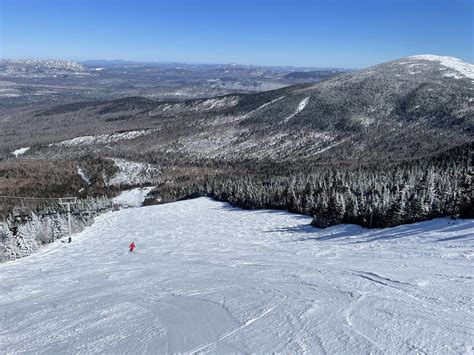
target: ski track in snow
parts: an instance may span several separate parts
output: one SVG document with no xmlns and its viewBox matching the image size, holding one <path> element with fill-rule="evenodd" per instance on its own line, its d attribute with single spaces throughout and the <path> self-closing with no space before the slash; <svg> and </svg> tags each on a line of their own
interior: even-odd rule
<svg viewBox="0 0 474 355">
<path fill-rule="evenodd" d="M 310 218 L 278 211 L 245 211 L 204 198 L 169 204 L 109 212 L 96 218 L 95 224 L 74 236 L 72 245 L 59 241 L 44 247 L 34 255 L 0 265 L 0 353 L 106 353 L 110 354 L 141 353 L 296 353 L 300 354 L 465 353 L 472 352 L 474 309 L 472 300 L 474 243 L 474 220 L 457 220 L 441 219 L 387 229 L 368 230 L 352 225 L 341 225 L 322 230 L 309 227 Z M 137 244 L 136 254 L 128 254 L 127 248 L 132 240 Z"/>
</svg>

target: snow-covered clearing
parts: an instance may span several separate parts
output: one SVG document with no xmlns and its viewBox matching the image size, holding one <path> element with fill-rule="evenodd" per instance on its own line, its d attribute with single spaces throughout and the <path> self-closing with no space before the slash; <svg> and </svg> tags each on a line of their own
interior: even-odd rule
<svg viewBox="0 0 474 355">
<path fill-rule="evenodd" d="M 293 118 L 294 117 L 299 113 L 303 111 L 307 105 L 309 101 L 310 97 L 306 97 L 299 103 L 297 108 L 294 113 L 293 113 L 284 119 L 284 122 L 286 122 Z"/>
<path fill-rule="evenodd" d="M 154 187 L 144 187 L 142 188 L 136 188 L 128 190 L 122 191 L 117 197 L 113 198 L 113 204 L 125 206 L 130 207 L 138 207 L 142 205 L 144 201 L 146 196 L 152 191 Z"/>
<path fill-rule="evenodd" d="M 146 183 L 155 181 L 160 173 L 159 169 L 150 164 L 146 163 L 129 161 L 124 159 L 112 158 L 113 161 L 119 171 L 108 182 L 109 185 L 134 185 Z"/>
<path fill-rule="evenodd" d="M 309 101 L 309 97 L 307 97 L 301 101 L 298 106 L 297 111 L 298 113 L 302 111 L 305 108 Z"/>
<path fill-rule="evenodd" d="M 201 101 L 197 101 L 193 106 L 192 104 L 192 109 L 198 111 L 203 110 L 203 111 L 226 107 L 231 107 L 236 106 L 239 102 L 240 101 L 239 97 L 235 96 L 225 96 L 227 97 L 218 98 L 214 98 L 206 99 Z"/>
<path fill-rule="evenodd" d="M 184 110 L 195 111 L 210 111 L 216 109 L 228 107 L 233 107 L 237 105 L 240 101 L 239 97 L 235 96 L 227 96 L 223 97 L 212 98 L 206 99 L 196 100 L 190 103 L 185 102 L 177 103 L 166 103 L 159 106 L 159 111 L 180 111 Z"/>
<path fill-rule="evenodd" d="M 77 170 L 78 174 L 82 179 L 85 182 L 89 185 L 91 185 L 91 180 L 80 166 L 77 166 Z"/>
<path fill-rule="evenodd" d="M 60 142 L 54 143 L 49 144 L 50 147 L 55 146 L 78 146 L 98 144 L 104 144 L 111 143 L 123 140 L 128 140 L 132 139 L 155 132 L 155 130 L 136 130 L 134 131 L 130 131 L 88 136 L 82 136 L 66 140 Z"/>
<path fill-rule="evenodd" d="M 382 230 L 369 230 L 345 224 L 320 231 L 308 226 L 310 218 L 277 211 L 244 211 L 204 198 L 170 204 L 110 212 L 98 217 L 94 225 L 74 236 L 72 244 L 53 243 L 32 256 L 0 265 L 0 353 L 144 353 L 285 353 L 370 354 L 431 353 L 444 354 L 473 352 L 473 291 L 474 220 L 453 221 L 442 219 Z M 132 240 L 137 244 L 137 252 L 129 255 L 127 248 Z"/>
<path fill-rule="evenodd" d="M 11 154 L 15 156 L 16 157 L 17 157 L 26 153 L 30 148 L 31 147 L 23 147 L 25 148 L 20 148 L 16 150 L 14 150 Z"/>
</svg>

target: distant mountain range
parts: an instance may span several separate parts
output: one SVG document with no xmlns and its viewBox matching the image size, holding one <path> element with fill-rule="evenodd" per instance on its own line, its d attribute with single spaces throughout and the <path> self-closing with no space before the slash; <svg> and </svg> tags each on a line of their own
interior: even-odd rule
<svg viewBox="0 0 474 355">
<path fill-rule="evenodd" d="M 63 73 L 61 74 L 72 73 L 85 72 L 86 68 L 81 64 L 73 61 L 65 60 L 33 60 L 29 59 L 25 60 L 20 60 L 2 59 L 0 62 L 0 75 L 19 75 L 42 74 L 54 74 Z"/>
<path fill-rule="evenodd" d="M 26 153 L 30 156 L 44 157 L 80 154 L 89 151 L 113 152 L 119 156 L 137 156 L 151 154 L 172 154 L 189 159 L 202 159 L 219 161 L 266 160 L 343 161 L 396 161 L 431 154 L 472 141 L 474 122 L 474 65 L 450 57 L 428 56 L 415 56 L 397 60 L 347 74 L 340 74 L 318 83 L 291 86 L 276 90 L 250 94 L 232 94 L 213 98 L 178 101 L 174 100 L 154 100 L 136 97 L 113 100 L 77 103 L 44 109 L 23 111 L 19 114 L 12 113 L 1 121 L 3 157 L 21 146 L 35 146 Z M 124 131 L 143 132 L 130 138 L 108 140 L 92 139 L 76 145 L 56 144 L 61 141 L 83 136 L 113 135 Z"/>
<path fill-rule="evenodd" d="M 319 71 L 323 72 L 330 71 L 350 71 L 350 69 L 332 68 L 299 67 L 291 66 L 266 66 L 233 64 L 220 64 L 216 63 L 202 64 L 156 61 L 140 61 L 118 60 L 87 60 L 83 61 L 59 60 L 23 59 L 0 59 L 0 73 L 4 74 L 38 73 L 40 72 L 54 74 L 54 72 L 80 72 L 93 71 L 98 69 L 113 68 L 148 68 L 157 67 L 165 69 L 190 70 L 199 70 L 203 71 L 210 70 L 223 70 L 246 71 L 253 70 L 283 72 L 315 72 Z"/>
<path fill-rule="evenodd" d="M 83 65 L 90 68 L 98 67 L 102 67 L 106 68 L 111 67 L 153 67 L 170 68 L 193 69 L 198 69 L 203 70 L 219 68 L 231 69 L 231 68 L 244 70 L 255 69 L 260 69 L 281 72 L 295 72 L 299 71 L 304 72 L 319 70 L 325 71 L 330 70 L 350 71 L 353 69 L 343 68 L 345 69 L 334 67 L 308 67 L 288 66 L 254 65 L 231 63 L 185 63 L 169 61 L 140 61 L 120 60 L 87 60 L 79 62 Z"/>
<path fill-rule="evenodd" d="M 135 96 L 139 96 L 155 99 L 185 99 L 223 95 L 231 93 L 250 93 L 271 90 L 303 82 L 316 82 L 326 79 L 346 70 L 330 68 L 315 69 L 311 68 L 277 67 L 267 67 L 231 64 L 193 64 L 154 62 L 111 61 L 95 60 L 80 63 L 62 60 L 0 60 L 0 111 L 29 106 L 47 106 L 91 100 L 107 100 Z M 313 69 L 311 76 L 303 74 Z"/>
</svg>

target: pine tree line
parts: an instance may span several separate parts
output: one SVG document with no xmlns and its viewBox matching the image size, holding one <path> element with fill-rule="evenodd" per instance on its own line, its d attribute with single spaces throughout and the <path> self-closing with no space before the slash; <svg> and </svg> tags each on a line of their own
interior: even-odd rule
<svg viewBox="0 0 474 355">
<path fill-rule="evenodd" d="M 351 223 L 369 227 L 386 227 L 425 220 L 443 216 L 474 218 L 472 183 L 472 158 L 470 146 L 466 148 L 453 150 L 438 157 L 379 168 L 363 168 L 319 167 L 298 172 L 286 172 L 278 171 L 256 172 L 252 170 L 238 171 L 234 170 L 215 176 L 208 176 L 187 181 L 176 181 L 160 186 L 157 192 L 167 200 L 173 200 L 201 196 L 209 196 L 248 209 L 272 208 L 314 216 L 313 226 L 324 227 L 342 223 Z"/>
</svg>

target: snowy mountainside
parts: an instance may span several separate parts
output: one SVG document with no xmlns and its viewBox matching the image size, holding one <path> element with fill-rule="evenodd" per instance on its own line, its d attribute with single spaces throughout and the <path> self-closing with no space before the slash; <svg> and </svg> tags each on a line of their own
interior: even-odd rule
<svg viewBox="0 0 474 355">
<path fill-rule="evenodd" d="M 56 143 L 52 143 L 48 146 L 83 146 L 101 144 L 105 144 L 125 140 L 132 139 L 154 132 L 147 130 L 138 130 L 134 131 L 120 132 L 106 134 L 87 136 L 82 136 L 66 140 Z"/>
<path fill-rule="evenodd" d="M 425 55 L 417 55 L 406 58 L 415 62 L 408 65 L 411 67 L 418 67 L 422 65 L 418 61 L 430 61 L 439 63 L 442 66 L 450 70 L 450 72 L 445 73 L 444 76 L 449 77 L 453 77 L 457 79 L 464 77 L 474 79 L 474 65 L 464 62 L 457 58 L 445 56 Z"/>
<path fill-rule="evenodd" d="M 173 112 L 177 113 L 185 111 L 197 111 L 199 112 L 212 111 L 217 109 L 233 107 L 237 105 L 239 101 L 239 97 L 234 95 L 220 97 L 204 99 L 200 99 L 184 102 L 175 102 L 160 104 L 152 114 L 156 112 Z"/>
<path fill-rule="evenodd" d="M 474 85 L 471 77 L 473 65 L 454 58 L 423 55 L 404 58 L 331 78 L 314 84 L 301 84 L 263 93 L 225 95 L 213 98 L 178 101 L 158 101 L 135 97 L 117 100 L 86 102 L 14 114 L 0 123 L 5 133 L 0 144 L 0 149 L 7 147 L 10 152 L 23 146 L 42 145 L 42 150 L 38 156 L 51 154 L 45 147 L 65 135 L 75 143 L 87 134 L 100 138 L 104 135 L 146 131 L 153 132 L 127 141 L 111 142 L 116 151 L 125 154 L 144 152 L 157 155 L 171 154 L 197 159 L 210 159 L 222 161 L 238 161 L 247 159 L 294 160 L 356 160 L 373 161 L 381 157 L 385 160 L 401 160 L 434 154 L 472 141 L 474 122 Z M 8 124 L 14 121 L 31 123 L 25 132 L 15 130 Z M 68 156 L 75 151 L 76 147 L 70 147 L 64 151 Z M 100 140 L 91 140 L 91 145 L 101 144 Z M 93 151 L 110 148 L 90 147 Z M 41 130 L 42 135 L 33 135 Z"/>
<path fill-rule="evenodd" d="M 334 353 L 343 354 L 366 353 L 469 353 L 473 351 L 472 330 L 474 311 L 472 306 L 474 221 L 441 219 L 380 230 L 368 230 L 352 225 L 341 225 L 322 230 L 309 227 L 310 218 L 277 211 L 244 211 L 204 198 L 169 204 L 110 212 L 96 218 L 96 223 L 75 236 L 71 244 L 56 243 L 48 245 L 32 256 L 0 265 L 0 307 L 4 310 L 0 336 L 0 352 L 93 353 L 107 352 L 116 353 Z M 133 240 L 137 246 L 135 254 L 128 254 L 128 246 Z"/>
</svg>

